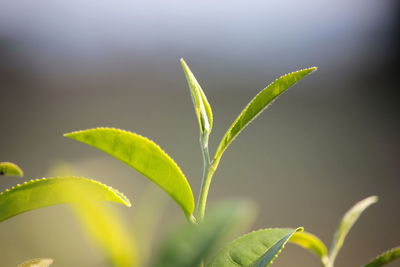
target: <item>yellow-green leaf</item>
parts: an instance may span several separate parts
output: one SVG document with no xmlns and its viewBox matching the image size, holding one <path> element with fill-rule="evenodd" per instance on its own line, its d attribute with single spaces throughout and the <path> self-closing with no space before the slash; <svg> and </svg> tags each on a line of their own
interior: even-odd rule
<svg viewBox="0 0 400 267">
<path fill-rule="evenodd" d="M 280 95 L 304 77 L 311 73 L 317 69 L 316 67 L 312 67 L 294 72 L 284 75 L 277 79 L 255 96 L 243 110 L 239 115 L 225 134 L 220 143 L 214 156 L 214 160 L 218 163 L 222 155 L 227 148 L 244 128 L 261 113 Z"/>
<path fill-rule="evenodd" d="M 135 238 L 140 244 L 137 248 L 137 252 L 140 257 L 140 262 L 142 266 L 149 266 L 148 263 L 150 258 L 153 254 L 154 249 L 153 245 L 159 236 L 158 229 L 163 226 L 165 209 L 168 203 L 166 194 L 160 194 L 160 190 L 152 185 L 149 184 L 144 187 L 140 195 L 141 197 L 135 201 L 135 211 L 133 215 L 131 227 Z"/>
<path fill-rule="evenodd" d="M 50 266 L 53 262 L 53 260 L 48 258 L 37 258 L 39 259 L 35 259 L 29 260 L 17 266 L 20 267 L 46 267 Z"/>
<path fill-rule="evenodd" d="M 0 193 L 0 222 L 24 212 L 52 205 L 67 203 L 79 203 L 82 198 L 82 192 L 90 194 L 92 200 L 100 201 L 108 201 L 115 202 L 130 206 L 129 200 L 121 193 L 114 189 L 99 182 L 93 180 L 80 177 L 57 177 L 53 178 L 44 178 L 30 181 L 6 190 Z M 67 190 L 71 188 L 79 189 L 81 190 Z"/>
<path fill-rule="evenodd" d="M 209 134 L 211 132 L 213 125 L 213 116 L 211 107 L 200 85 L 191 71 L 183 59 L 181 59 L 181 63 L 188 83 L 191 93 L 192 98 L 199 124 L 200 130 L 203 133 Z"/>
<path fill-rule="evenodd" d="M 117 213 L 105 206 L 92 201 L 90 195 L 88 196 L 82 197 L 80 203 L 72 205 L 73 210 L 85 230 L 84 233 L 89 235 L 96 245 L 102 250 L 114 267 L 133 267 L 138 266 L 138 256 L 136 252 L 136 247 L 133 241 L 131 233 L 127 229 L 118 213 Z"/>
<path fill-rule="evenodd" d="M 365 267 L 379 267 L 389 263 L 395 260 L 400 258 L 400 247 L 396 247 L 383 253 L 379 255 L 374 259 L 370 262 L 367 264 L 363 266 Z"/>
<path fill-rule="evenodd" d="M 324 243 L 316 236 L 310 233 L 306 232 L 297 232 L 290 238 L 289 242 L 293 243 L 308 250 L 312 253 L 319 257 L 322 263 L 326 265 L 328 258 L 327 260 L 328 254 L 327 249 Z"/>
<path fill-rule="evenodd" d="M 290 237 L 297 231 L 302 231 L 302 228 L 293 229 L 285 228 L 271 228 L 269 229 L 264 229 L 252 232 L 248 234 L 244 235 L 233 241 L 224 247 L 222 249 L 211 261 L 208 265 L 208 267 L 264 267 L 270 265 L 272 262 L 278 255 Z"/>
<path fill-rule="evenodd" d="M 336 257 L 343 244 L 346 237 L 352 227 L 364 210 L 370 206 L 378 201 L 378 196 L 371 196 L 362 200 L 354 205 L 351 209 L 346 212 L 339 225 L 335 233 L 329 257 L 329 266 L 333 266 Z"/>
<path fill-rule="evenodd" d="M 70 188 L 65 188 L 66 192 L 80 190 L 79 194 L 82 195 L 78 204 L 73 204 L 69 205 L 75 215 L 79 221 L 84 234 L 88 235 L 93 244 L 105 255 L 112 266 L 117 267 L 132 267 L 139 266 L 137 263 L 138 259 L 138 255 L 132 233 L 128 229 L 121 217 L 119 211 L 112 206 L 92 200 L 96 198 L 91 196 L 91 191 L 82 191 L 81 188 L 75 186 Z M 80 172 L 79 168 L 67 162 L 58 162 L 47 172 L 51 176 L 57 174 L 65 176 L 70 176 Z M 136 200 L 135 209 L 137 211 L 138 204 Z"/>
<path fill-rule="evenodd" d="M 0 175 L 13 176 L 23 177 L 23 172 L 21 168 L 17 165 L 15 163 L 9 162 L 0 162 Z"/>
<path fill-rule="evenodd" d="M 120 160 L 141 173 L 164 190 L 180 205 L 187 217 L 192 215 L 194 208 L 194 197 L 190 186 L 182 171 L 172 158 L 167 155 L 159 146 L 152 141 L 146 138 L 134 133 L 118 129 L 110 128 L 97 128 L 93 129 L 85 130 L 65 134 L 65 136 L 87 144 L 97 148 Z"/>
</svg>

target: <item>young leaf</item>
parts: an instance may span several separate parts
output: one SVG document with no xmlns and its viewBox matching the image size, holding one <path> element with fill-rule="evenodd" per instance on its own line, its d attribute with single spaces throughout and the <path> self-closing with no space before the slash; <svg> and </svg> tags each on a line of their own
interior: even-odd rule
<svg viewBox="0 0 400 267">
<path fill-rule="evenodd" d="M 87 144 L 97 148 L 120 160 L 144 175 L 170 195 L 180 206 L 183 210 L 187 217 L 190 217 L 194 209 L 194 197 L 190 186 L 181 170 L 171 157 L 170 157 L 156 144 L 152 141 L 146 138 L 134 133 L 118 129 L 110 128 L 96 128 L 94 129 L 85 130 L 65 134 L 65 136 Z"/>
<path fill-rule="evenodd" d="M 346 212 L 339 225 L 335 233 L 329 257 L 329 266 L 333 266 L 336 257 L 339 251 L 343 245 L 345 238 L 350 230 L 354 224 L 358 219 L 362 212 L 371 205 L 378 201 L 378 196 L 371 196 L 364 199 L 354 205 L 351 209 Z"/>
<path fill-rule="evenodd" d="M 228 244 L 213 258 L 208 267 L 246 267 L 250 266 L 255 267 L 264 267 L 269 265 L 273 259 L 277 257 L 283 247 L 291 236 L 297 231 L 302 231 L 302 228 L 293 229 L 283 228 L 273 228 L 269 229 L 258 230 L 242 236 Z"/>
<path fill-rule="evenodd" d="M 13 176 L 23 177 L 23 172 L 21 168 L 14 163 L 10 162 L 0 162 L 0 175 Z"/>
<path fill-rule="evenodd" d="M 187 224 L 181 227 L 175 232 L 168 236 L 162 246 L 159 254 L 156 258 L 152 267 L 184 267 L 199 266 L 203 259 L 207 257 L 213 250 L 217 244 L 245 221 L 253 215 L 253 207 L 246 202 L 228 202 L 220 205 L 212 210 L 204 221 L 197 225 Z"/>
<path fill-rule="evenodd" d="M 79 203 L 83 196 L 78 191 L 89 193 L 93 200 L 111 201 L 130 206 L 130 202 L 123 194 L 112 188 L 94 180 L 78 177 L 57 177 L 55 178 L 44 178 L 30 181 L 6 190 L 0 193 L 0 222 L 24 212 L 44 207 L 58 204 L 76 202 L 74 203 Z M 66 190 L 66 188 L 80 188 L 80 190 Z"/>
<path fill-rule="evenodd" d="M 46 267 L 50 266 L 53 262 L 53 260 L 48 258 L 37 258 L 39 259 L 35 259 L 29 260 L 17 266 L 20 267 Z"/>
<path fill-rule="evenodd" d="M 183 59 L 181 59 L 181 63 L 188 83 L 190 89 L 193 102 L 198 120 L 201 133 L 209 134 L 211 132 L 213 124 L 213 119 L 212 110 L 204 93 L 201 87 L 197 81 L 195 77 Z"/>
<path fill-rule="evenodd" d="M 244 128 L 262 112 L 280 95 L 304 77 L 311 73 L 317 69 L 316 67 L 312 67 L 294 72 L 284 75 L 277 79 L 255 96 L 239 115 L 231 126 L 225 134 L 220 143 L 214 156 L 214 160 L 218 163 L 222 155 L 227 148 Z"/>
<path fill-rule="evenodd" d="M 316 236 L 310 233 L 306 232 L 297 232 L 290 238 L 289 242 L 293 243 L 308 250 L 312 253 L 319 257 L 322 263 L 326 264 L 328 260 L 328 254 L 327 249 L 324 243 Z"/>
<path fill-rule="evenodd" d="M 400 258 L 400 247 L 396 247 L 379 255 L 374 259 L 370 262 L 367 264 L 363 266 L 365 267 L 379 267 L 389 263 L 399 258 Z"/>
</svg>

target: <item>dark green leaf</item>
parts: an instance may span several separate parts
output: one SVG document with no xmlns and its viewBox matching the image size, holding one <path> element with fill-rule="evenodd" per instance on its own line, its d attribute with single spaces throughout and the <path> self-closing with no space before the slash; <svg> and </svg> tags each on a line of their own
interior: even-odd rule
<svg viewBox="0 0 400 267">
<path fill-rule="evenodd" d="M 302 228 L 295 229 L 283 228 L 273 228 L 269 229 L 258 230 L 242 236 L 225 246 L 213 259 L 207 267 L 247 267 L 251 266 L 255 267 L 268 266 L 279 253 L 290 237 L 297 231 L 302 231 Z"/>
<path fill-rule="evenodd" d="M 190 267 L 197 266 L 201 263 L 202 259 L 206 258 L 213 250 L 217 244 L 227 236 L 234 229 L 243 223 L 243 220 L 246 220 L 253 215 L 253 211 L 252 206 L 245 202 L 226 203 L 211 210 L 205 220 L 198 225 L 193 225 L 185 224 L 167 238 L 162 247 L 153 267 Z"/>
</svg>

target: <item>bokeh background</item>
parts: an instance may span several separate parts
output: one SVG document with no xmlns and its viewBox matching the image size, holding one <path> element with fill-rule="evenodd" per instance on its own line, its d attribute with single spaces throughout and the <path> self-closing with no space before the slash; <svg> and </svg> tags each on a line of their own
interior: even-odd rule
<svg viewBox="0 0 400 267">
<path fill-rule="evenodd" d="M 228 126 L 251 98 L 271 81 L 282 74 L 309 66 L 318 66 L 320 70 L 305 79 L 282 97 L 241 134 L 225 154 L 212 183 L 209 205 L 225 198 L 240 197 L 253 200 L 259 206 L 259 215 L 252 228 L 288 226 L 303 226 L 329 244 L 336 226 L 343 213 L 357 201 L 369 195 L 379 195 L 380 201 L 364 213 L 350 234 L 337 260 L 337 266 L 359 266 L 380 252 L 400 243 L 399 184 L 399 81 L 398 77 L 400 8 L 397 0 L 360 0 L 200 1 L 97 1 L 93 0 L 43 1 L 0 0 L 0 160 L 17 162 L 25 171 L 25 180 L 46 176 L 62 163 L 72 166 L 78 174 L 95 178 L 126 193 L 134 203 L 132 208 L 117 207 L 130 228 L 140 216 L 135 215 L 135 201 L 144 197 L 152 185 L 138 174 L 114 159 L 87 146 L 64 138 L 62 133 L 99 126 L 110 126 L 134 131 L 155 140 L 178 162 L 197 195 L 201 174 L 201 155 L 198 144 L 198 127 L 185 79 L 178 58 L 185 58 L 203 87 L 213 108 L 215 124 L 210 143 L 213 152 Z M 0 266 L 15 266 L 26 259 L 38 257 L 53 257 L 57 266 L 106 266 L 104 257 L 89 241 L 66 206 L 57 206 L 23 214 L 0 224 Z M 274 266 L 319 266 L 317 259 L 295 246 L 289 245 Z M 156 239 L 160 239 L 174 225 L 183 222 L 181 213 L 171 200 L 166 197 L 162 223 L 157 227 Z M 2 190 L 22 181 L 8 176 L 0 179 Z"/>
</svg>

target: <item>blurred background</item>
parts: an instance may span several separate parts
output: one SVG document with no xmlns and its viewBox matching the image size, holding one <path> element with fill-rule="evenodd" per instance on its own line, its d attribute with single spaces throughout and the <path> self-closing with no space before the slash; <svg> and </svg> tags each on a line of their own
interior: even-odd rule
<svg viewBox="0 0 400 267">
<path fill-rule="evenodd" d="M 302 81 L 281 98 L 241 134 L 225 154 L 214 178 L 209 197 L 209 205 L 226 198 L 239 197 L 253 200 L 259 208 L 259 214 L 252 228 L 301 226 L 319 236 L 329 245 L 336 226 L 343 213 L 357 201 L 370 195 L 379 195 L 380 201 L 364 213 L 350 234 L 337 260 L 337 266 L 359 266 L 377 254 L 398 244 L 400 240 L 399 183 L 399 82 L 398 75 L 400 23 L 399 0 L 371 0 L 189 1 L 97 1 L 93 0 L 43 1 L 0 0 L 0 161 L 13 161 L 25 170 L 25 180 L 47 176 L 60 164 L 72 165 L 77 175 L 95 178 L 124 192 L 133 202 L 131 209 L 116 206 L 129 228 L 142 217 L 136 214 L 135 202 L 144 197 L 153 186 L 138 173 L 114 159 L 94 149 L 63 137 L 62 133 L 99 126 L 115 127 L 133 131 L 153 139 L 171 155 L 182 168 L 197 195 L 202 171 L 202 161 L 198 141 L 198 126 L 179 58 L 184 57 L 206 93 L 213 108 L 215 125 L 210 141 L 211 151 L 215 150 L 224 133 L 241 110 L 256 93 L 280 75 L 305 67 L 318 66 L 320 70 Z M 28 258 L 51 257 L 55 259 L 55 266 L 106 266 L 104 256 L 91 244 L 66 206 L 55 206 L 23 214 L 0 224 L 1 266 L 15 266 Z M 300 248 L 290 244 L 273 266 L 319 266 L 317 259 Z M 165 198 L 166 205 L 161 218 L 163 223 L 157 227 L 157 241 L 172 227 L 184 221 L 181 212 L 169 198 Z M 0 189 L 3 190 L 23 181 L 10 177 L 0 179 Z"/>
</svg>

